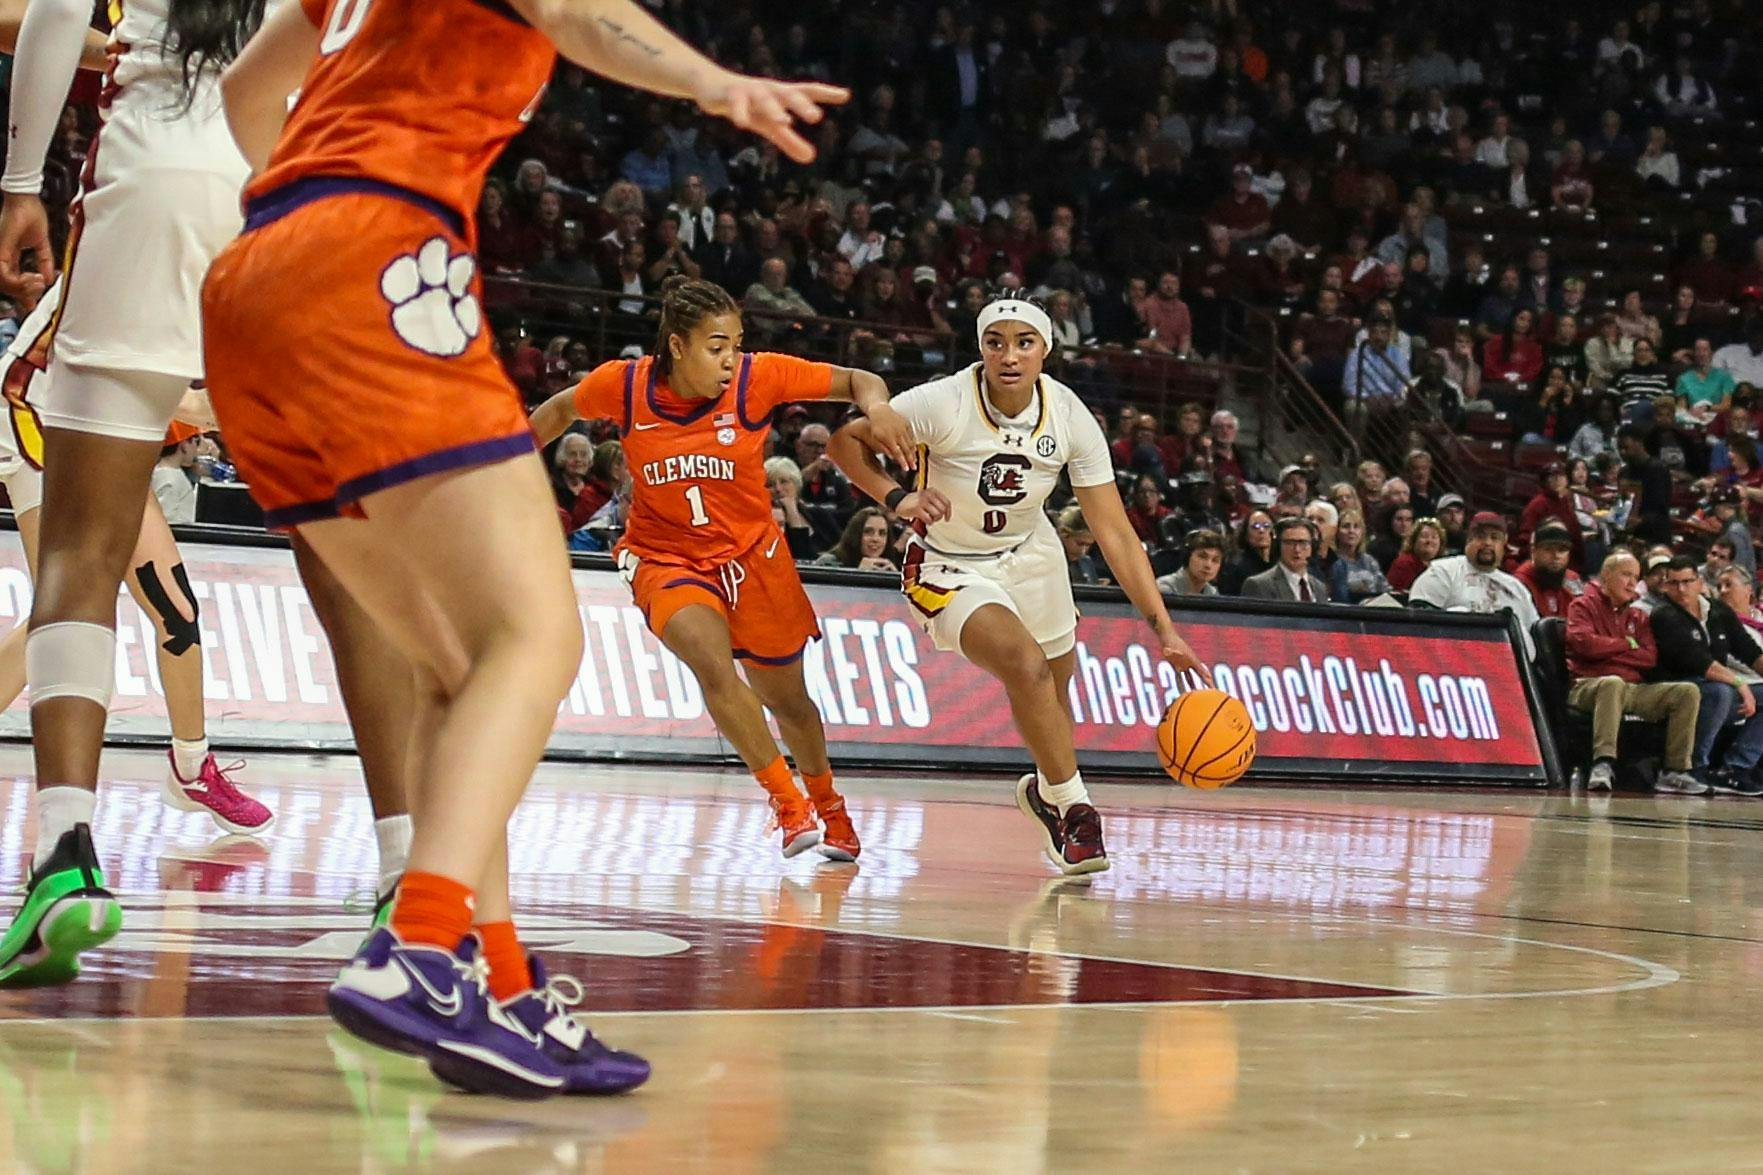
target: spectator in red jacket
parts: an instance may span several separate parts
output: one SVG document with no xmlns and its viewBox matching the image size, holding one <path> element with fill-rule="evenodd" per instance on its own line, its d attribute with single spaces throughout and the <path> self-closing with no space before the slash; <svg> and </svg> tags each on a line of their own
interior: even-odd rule
<svg viewBox="0 0 1763 1175">
<path fill-rule="evenodd" d="M 1415 522 L 1403 542 L 1402 552 L 1389 567 L 1387 578 L 1391 589 L 1398 592 L 1408 592 L 1415 581 L 1435 559 L 1444 554 L 1445 534 L 1442 524 L 1432 517 Z"/>
<path fill-rule="evenodd" d="M 1159 525 L 1163 518 L 1170 514 L 1170 508 L 1163 504 L 1161 487 L 1155 479 L 1149 476 L 1140 478 L 1135 487 L 1132 506 L 1126 513 L 1135 533 L 1141 541 L 1154 547 L 1160 544 Z"/>
<path fill-rule="evenodd" d="M 1560 463 L 1552 463 L 1543 471 L 1541 488 L 1525 507 L 1519 523 L 1517 556 L 1521 558 L 1531 549 L 1533 533 L 1548 520 L 1557 523 L 1569 534 L 1571 546 L 1570 566 L 1576 571 L 1584 567 L 1585 552 L 1584 539 L 1573 496 L 1569 490 L 1566 466 Z"/>
<path fill-rule="evenodd" d="M 1723 304 L 1733 300 L 1737 290 L 1736 272 L 1719 256 L 1719 239 L 1716 233 L 1706 230 L 1699 238 L 1697 254 L 1682 265 L 1676 275 L 1677 284 L 1694 289 L 1698 303 Z"/>
<path fill-rule="evenodd" d="M 1530 592 L 1540 617 L 1564 617 L 1571 602 L 1585 591 L 1585 586 L 1580 578 L 1569 566 L 1574 540 L 1565 527 L 1551 517 L 1537 526 L 1531 541 L 1531 558 L 1520 565 L 1514 573 Z"/>
<path fill-rule="evenodd" d="M 1535 316 L 1531 310 L 1523 307 L 1513 312 L 1504 333 L 1488 339 L 1483 348 L 1483 386 L 1497 381 L 1535 382 L 1541 373 L 1543 362 L 1542 351 L 1534 336 Z"/>
<path fill-rule="evenodd" d="M 1607 557 L 1601 571 L 1601 584 L 1593 584 L 1568 606 L 1566 645 L 1568 671 L 1572 680 L 1566 702 L 1572 709 L 1593 715 L 1593 761 L 1588 781 L 1589 790 L 1612 789 L 1620 728 L 1624 714 L 1667 723 L 1666 766 L 1655 785 L 1658 791 L 1700 794 L 1708 787 L 1689 773 L 1701 693 L 1693 682 L 1643 683 L 1643 676 L 1656 665 L 1657 652 L 1648 614 L 1632 606 L 1637 597 L 1640 563 L 1626 550 Z"/>
</svg>

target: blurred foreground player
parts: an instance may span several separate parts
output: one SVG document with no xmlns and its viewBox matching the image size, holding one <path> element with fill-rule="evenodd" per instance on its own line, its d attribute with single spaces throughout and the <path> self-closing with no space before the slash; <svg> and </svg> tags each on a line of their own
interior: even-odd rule
<svg viewBox="0 0 1763 1175">
<path fill-rule="evenodd" d="M 278 8 L 224 80 L 228 119 L 257 175 L 247 189 L 246 232 L 217 259 L 203 296 L 212 395 L 231 448 L 271 526 L 294 530 L 409 661 L 416 676 L 409 797 L 415 831 L 387 928 L 376 931 L 330 989 L 329 1008 L 342 1027 L 370 1042 L 423 1055 L 441 1079 L 470 1090 L 524 1097 L 629 1089 L 649 1076 L 645 1061 L 603 1047 L 569 1011 L 572 985 L 551 985 L 517 940 L 508 895 L 506 826 L 540 756 L 562 697 L 580 665 L 582 634 L 547 481 L 518 394 L 501 369 L 482 325 L 472 219 L 489 165 L 538 105 L 557 51 L 608 77 L 682 99 L 764 134 L 799 161 L 813 154 L 793 127 L 845 91 L 743 78 L 706 61 L 634 4 L 617 0 L 516 0 L 510 5 L 453 0 L 305 0 Z M 326 290 L 323 314 L 306 294 Z"/>
</svg>

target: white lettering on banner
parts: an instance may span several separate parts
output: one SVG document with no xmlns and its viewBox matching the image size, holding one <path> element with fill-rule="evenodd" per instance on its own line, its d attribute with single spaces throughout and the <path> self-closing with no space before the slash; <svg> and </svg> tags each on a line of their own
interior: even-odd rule
<svg viewBox="0 0 1763 1175">
<path fill-rule="evenodd" d="M 319 640 L 305 629 L 303 612 L 310 605 L 302 587 L 298 585 L 284 585 L 280 590 L 284 618 L 295 676 L 301 702 L 313 705 L 324 705 L 329 699 L 328 693 L 316 680 L 313 673 L 313 658 L 322 652 L 328 657 L 328 645 L 322 646 Z"/>
<path fill-rule="evenodd" d="M 645 638 L 646 624 L 640 610 L 633 608 L 623 609 L 624 626 L 627 639 L 627 657 L 636 683 L 638 699 L 645 717 L 661 719 L 670 718 L 669 707 L 656 696 L 654 690 L 654 673 L 659 667 L 658 659 L 649 651 Z"/>
<path fill-rule="evenodd" d="M 921 677 L 916 670 L 918 659 L 918 636 L 911 626 L 901 620 L 887 620 L 882 625 L 883 643 L 895 683 L 895 700 L 903 722 L 909 727 L 923 729 L 930 725 L 931 717 L 928 695 Z"/>
<path fill-rule="evenodd" d="M 849 622 L 850 631 L 858 640 L 861 646 L 870 687 L 870 694 L 879 724 L 889 728 L 894 725 L 887 684 L 882 670 L 879 643 L 881 623 L 870 619 L 854 619 Z"/>
<path fill-rule="evenodd" d="M 630 717 L 632 713 L 629 694 L 622 670 L 624 658 L 618 644 L 617 627 L 622 609 L 606 605 L 592 605 L 587 609 L 589 619 L 600 638 L 602 662 L 606 667 L 605 679 L 611 688 L 614 711 L 619 717 Z"/>
<path fill-rule="evenodd" d="M 258 679 L 263 684 L 265 701 L 284 702 L 287 698 L 283 661 L 283 648 L 276 609 L 276 593 L 272 587 L 259 591 L 258 585 L 239 584 L 238 597 L 242 619 L 254 654 Z"/>
<path fill-rule="evenodd" d="M 870 725 L 870 712 L 859 703 L 853 688 L 860 672 L 859 667 L 848 658 L 844 642 L 848 627 L 845 618 L 829 617 L 822 621 L 823 643 L 831 660 L 834 680 L 846 723 L 853 725 Z"/>
<path fill-rule="evenodd" d="M 578 620 L 584 632 L 581 657 L 576 676 L 562 704 L 575 716 L 604 716 L 604 700 L 600 688 L 600 676 L 597 671 L 586 608 L 578 607 Z"/>
<path fill-rule="evenodd" d="M 235 585 L 217 580 L 213 585 L 215 609 L 218 613 L 221 630 L 221 640 L 227 659 L 229 680 L 234 700 L 251 701 L 252 695 L 242 655 L 243 647 L 235 605 Z"/>
<path fill-rule="evenodd" d="M 812 642 L 805 651 L 803 661 L 805 688 L 820 713 L 823 723 L 830 725 L 843 725 L 844 719 L 826 671 L 824 642 Z"/>
</svg>

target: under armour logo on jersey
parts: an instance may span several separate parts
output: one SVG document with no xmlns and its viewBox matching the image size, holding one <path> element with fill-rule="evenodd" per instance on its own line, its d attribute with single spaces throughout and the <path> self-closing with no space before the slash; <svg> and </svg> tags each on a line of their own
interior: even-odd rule
<svg viewBox="0 0 1763 1175">
<path fill-rule="evenodd" d="M 1017 448 L 1022 448 L 1025 443 L 1025 435 L 1018 433 L 1005 433 L 1002 438 L 1005 445 Z"/>
<path fill-rule="evenodd" d="M 447 358 L 462 354 L 480 332 L 482 315 L 478 299 L 470 292 L 476 265 L 471 253 L 450 254 L 448 240 L 437 235 L 424 243 L 414 255 L 400 255 L 383 269 L 379 289 L 393 308 L 391 318 L 394 330 L 407 345 L 427 354 Z"/>
</svg>

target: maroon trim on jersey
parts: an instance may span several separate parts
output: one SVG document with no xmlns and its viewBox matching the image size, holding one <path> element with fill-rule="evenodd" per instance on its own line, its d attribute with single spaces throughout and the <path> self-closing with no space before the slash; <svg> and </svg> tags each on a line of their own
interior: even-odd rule
<svg viewBox="0 0 1763 1175">
<path fill-rule="evenodd" d="M 808 641 L 805 641 L 802 647 L 790 654 L 780 657 L 771 657 L 763 656 L 741 648 L 732 649 L 732 653 L 735 658 L 773 667 L 789 665 L 799 661 L 804 655 Z M 808 639 L 816 639 L 821 635 L 817 630 L 814 636 Z"/>
<path fill-rule="evenodd" d="M 681 577 L 670 580 L 663 584 L 661 590 L 666 590 L 683 586 L 694 586 L 703 588 L 709 591 L 726 604 L 728 600 L 725 592 L 720 586 L 709 581 L 693 577 Z"/>
<path fill-rule="evenodd" d="M 669 422 L 679 425 L 688 425 L 694 423 L 722 403 L 727 393 L 720 394 L 681 414 L 677 414 L 664 408 L 656 399 L 656 364 L 652 361 L 647 375 L 645 396 L 649 409 L 657 416 Z"/>
<path fill-rule="evenodd" d="M 751 421 L 746 410 L 746 401 L 749 388 L 752 368 L 752 357 L 744 354 L 740 374 L 737 382 L 736 401 L 737 417 L 744 428 L 748 431 L 759 431 L 770 426 L 769 416 L 758 422 Z"/>
</svg>

